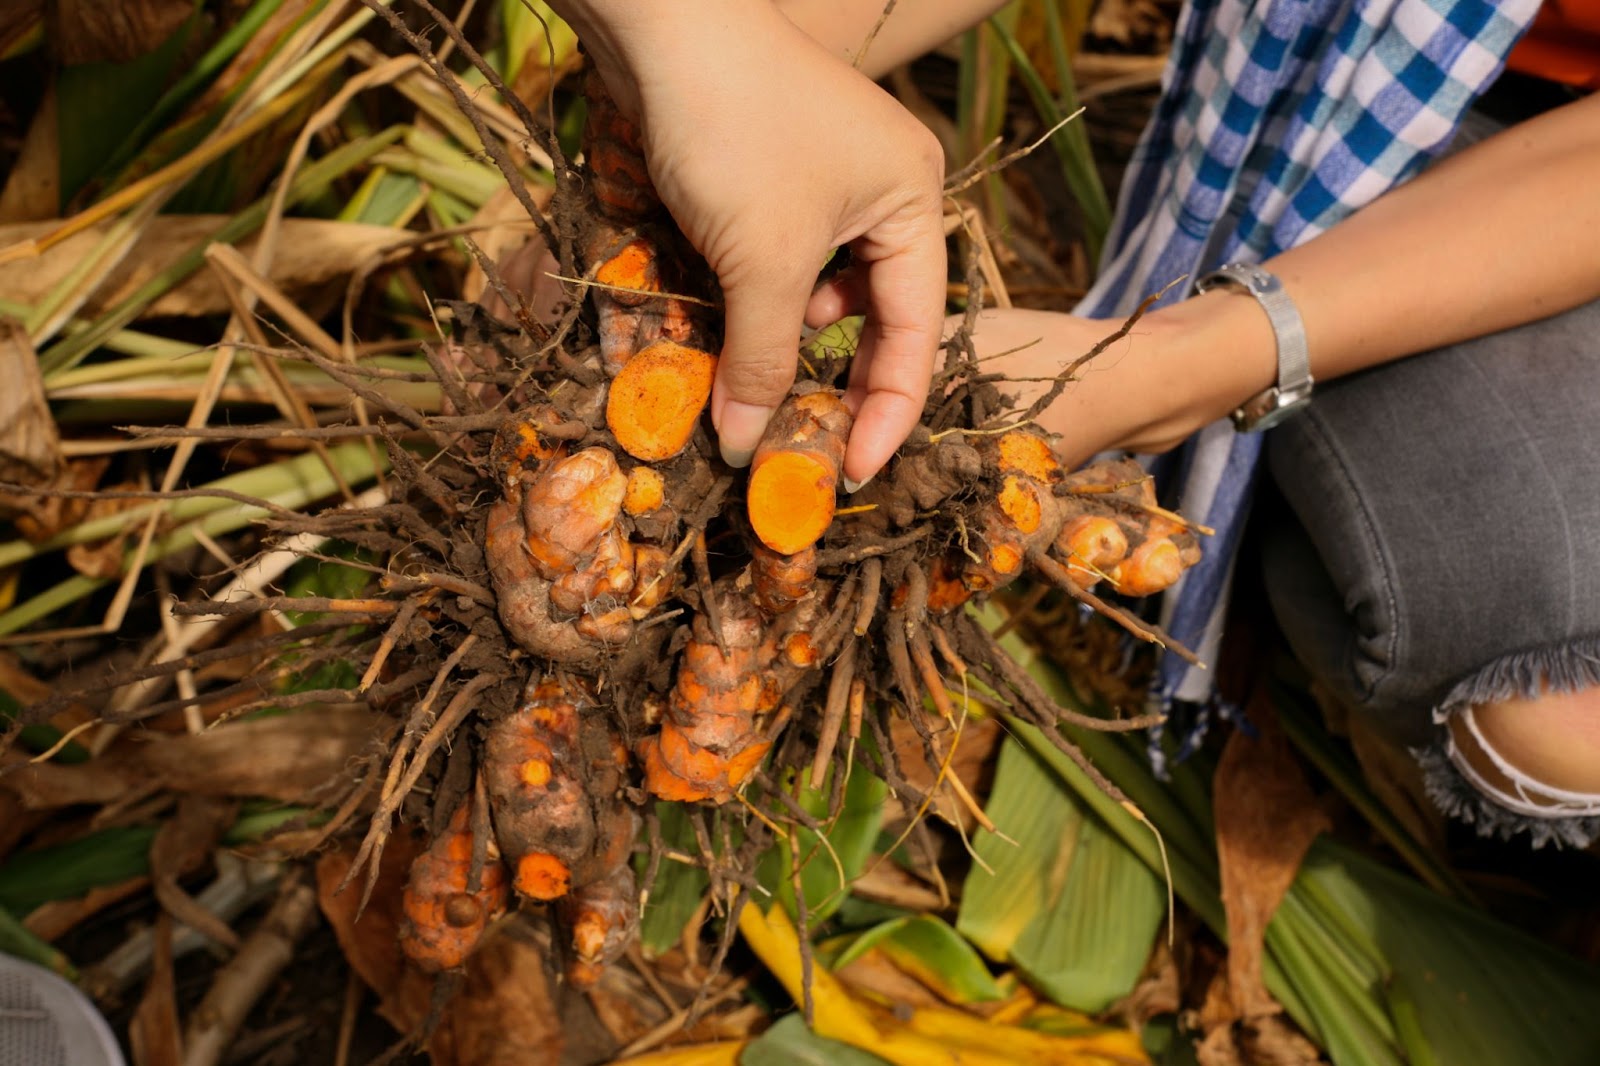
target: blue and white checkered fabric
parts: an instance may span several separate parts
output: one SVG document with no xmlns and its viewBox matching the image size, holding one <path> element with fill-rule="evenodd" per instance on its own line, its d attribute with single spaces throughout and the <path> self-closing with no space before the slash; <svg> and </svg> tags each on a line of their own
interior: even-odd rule
<svg viewBox="0 0 1600 1066">
<path fill-rule="evenodd" d="M 1261 261 L 1310 239 L 1414 175 L 1447 146 L 1468 106 L 1499 75 L 1505 56 L 1532 20 L 1540 0 L 1188 0 L 1178 25 L 1161 98 L 1130 164 L 1098 281 L 1077 311 L 1102 318 L 1127 315 L 1145 295 L 1228 261 Z M 1261 445 L 1259 435 L 1237 434 L 1223 421 L 1200 432 L 1165 470 L 1182 482 L 1178 500 L 1185 513 L 1217 529 L 1205 558 L 1168 596 L 1161 615 L 1164 628 L 1211 663 L 1219 646 L 1227 594 Z M 1212 695 L 1210 675 L 1168 655 L 1162 669 L 1158 698 L 1205 703 Z M 1178 284 L 1164 302 L 1182 299 L 1188 287 Z"/>
</svg>

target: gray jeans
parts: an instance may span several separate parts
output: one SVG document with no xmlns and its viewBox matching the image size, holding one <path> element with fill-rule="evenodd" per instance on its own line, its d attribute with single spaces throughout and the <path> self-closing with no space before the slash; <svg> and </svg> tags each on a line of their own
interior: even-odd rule
<svg viewBox="0 0 1600 1066">
<path fill-rule="evenodd" d="M 1445 810 L 1499 836 L 1527 830 L 1537 842 L 1586 843 L 1600 835 L 1600 818 L 1541 819 L 1521 817 L 1485 800 L 1443 756 L 1443 721 L 1454 709 L 1489 700 L 1600 684 L 1600 301 L 1523 327 L 1386 365 L 1323 387 L 1306 413 L 1271 432 L 1267 445 L 1268 467 L 1292 513 L 1267 524 L 1263 549 L 1270 599 L 1291 646 L 1308 669 L 1381 734 L 1414 750 L 1422 763 L 1430 794 Z"/>
</svg>

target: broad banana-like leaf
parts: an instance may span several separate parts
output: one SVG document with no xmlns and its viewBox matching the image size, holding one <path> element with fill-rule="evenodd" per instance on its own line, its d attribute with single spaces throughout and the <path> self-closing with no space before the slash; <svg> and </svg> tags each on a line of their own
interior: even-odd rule
<svg viewBox="0 0 1600 1066">
<path fill-rule="evenodd" d="M 667 950 L 677 942 L 685 926 L 699 905 L 709 883 L 709 876 L 702 868 L 664 859 L 658 867 L 653 883 L 644 887 L 650 892 L 642 913 L 640 931 L 641 944 L 646 954 L 653 957 Z M 684 805 L 659 801 L 655 806 L 664 843 L 672 849 L 689 854 L 695 853 L 695 838 Z M 645 868 L 645 858 L 641 855 L 636 868 L 642 876 Z"/>
<path fill-rule="evenodd" d="M 884 1059 L 846 1044 L 820 1036 L 806 1026 L 798 1013 L 786 1016 L 770 1028 L 759 1038 L 747 1045 L 739 1057 L 739 1066 L 890 1066 Z"/>
<path fill-rule="evenodd" d="M 974 847 L 993 873 L 975 865 L 966 880 L 957 927 L 993 959 L 1014 964 L 1036 989 L 1058 1004 L 1092 1012 L 1102 1010 L 1133 989 L 1167 907 L 1161 881 L 1126 845 L 1087 816 L 1073 792 L 1014 739 L 1005 741 L 986 813 L 1015 844 L 987 832 L 980 833 Z"/>
<path fill-rule="evenodd" d="M 896 967 L 914 977 L 950 1003 L 990 1002 L 1004 999 L 1006 994 L 972 946 L 944 921 L 933 915 L 917 915 L 890 920 L 864 932 L 831 964 L 837 970 L 874 947 L 881 950 Z"/>
<path fill-rule="evenodd" d="M 809 925 L 816 925 L 831 916 L 848 894 L 850 882 L 861 874 L 871 855 L 880 830 L 887 786 L 857 762 L 846 784 L 844 800 L 839 816 L 822 835 L 796 825 L 789 831 L 794 834 Z M 764 854 L 758 868 L 758 879 L 791 915 L 797 916 L 793 883 L 794 856 L 787 841 L 779 840 Z M 820 819 L 827 819 L 832 770 L 822 789 L 803 788 L 797 800 L 808 812 Z"/>
</svg>

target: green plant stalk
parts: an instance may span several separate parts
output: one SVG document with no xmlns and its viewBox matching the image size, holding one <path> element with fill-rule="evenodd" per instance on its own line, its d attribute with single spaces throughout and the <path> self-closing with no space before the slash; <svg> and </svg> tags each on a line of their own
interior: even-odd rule
<svg viewBox="0 0 1600 1066">
<path fill-rule="evenodd" d="M 30 931 L 7 909 L 0 907 L 0 952 L 40 965 L 69 980 L 75 980 L 78 975 L 67 957 Z"/>
<path fill-rule="evenodd" d="M 1064 177 L 1085 216 L 1085 241 L 1091 262 L 1097 262 L 1109 228 L 1111 215 L 1109 201 L 1089 153 L 1087 135 L 1075 119 L 1056 131 L 1050 141 L 1060 161 Z M 1012 34 L 991 17 L 989 24 L 1005 46 L 1046 127 L 1056 127 L 1070 113 L 1062 110 Z"/>
<path fill-rule="evenodd" d="M 1427 851 L 1383 805 L 1361 780 L 1357 769 L 1331 747 L 1324 736 L 1309 727 L 1299 705 L 1284 692 L 1274 686 L 1273 698 L 1281 725 L 1296 749 L 1322 773 L 1400 856 L 1419 878 L 1442 895 L 1467 902 L 1476 902 L 1473 895 L 1453 872 Z"/>
<path fill-rule="evenodd" d="M 103 315 L 80 334 L 64 338 L 39 355 L 40 368 L 48 386 L 52 375 L 72 368 L 114 334 L 138 317 L 148 305 L 203 266 L 205 248 L 214 242 L 233 243 L 259 228 L 264 223 L 272 197 L 263 197 L 229 220 L 223 227 Z M 290 189 L 291 204 L 320 195 L 338 177 L 360 165 L 399 139 L 405 132 L 404 126 L 394 126 L 362 141 L 343 145 L 299 171 Z"/>
<path fill-rule="evenodd" d="M 460 146 L 413 127 L 404 140 L 404 145 L 420 157 L 460 176 L 448 182 L 434 182 L 440 187 L 451 191 L 465 199 L 479 204 L 505 185 L 505 179 L 496 167 L 476 162 L 466 154 Z"/>
<path fill-rule="evenodd" d="M 170 523 L 181 524 L 230 507 L 238 508 L 246 506 L 222 497 L 192 496 L 141 504 L 118 514 L 86 521 L 35 545 L 23 539 L 0 544 L 0 568 L 61 548 L 102 540 L 137 524 L 159 509 Z M 308 452 L 290 459 L 229 475 L 201 487 L 252 496 L 292 509 L 338 491 L 319 455 Z M 358 441 L 330 447 L 329 453 L 342 478 L 352 481 L 375 476 L 367 448 Z"/>
<path fill-rule="evenodd" d="M 484 156 L 484 145 L 471 122 L 462 113 L 451 99 L 401 80 L 397 85 L 400 92 L 425 115 L 456 142 L 457 158 L 461 158 L 464 151 L 480 158 Z"/>
<path fill-rule="evenodd" d="M 1273 921 L 1266 931 L 1266 945 L 1282 962 L 1284 974 L 1306 1003 L 1317 1008 L 1304 1018 L 1295 1019 L 1337 1063 L 1359 1063 L 1363 1066 L 1406 1066 L 1396 1046 L 1370 1024 L 1370 1012 L 1362 1009 L 1362 1001 L 1370 998 L 1370 990 L 1341 982 L 1321 964 L 1320 958 L 1302 937 L 1303 928 L 1291 921 Z M 1277 989 L 1271 989 L 1276 996 L 1282 997 Z"/>
<path fill-rule="evenodd" d="M 103 347 L 120 354 L 158 359 L 184 356 L 196 352 L 194 345 L 150 334 L 128 330 L 121 330 L 110 336 Z M 0 315 L 25 320 L 35 312 L 31 306 L 14 301 L 0 299 Z M 69 335 L 88 329 L 90 324 L 80 319 L 71 319 L 62 331 Z"/>
<path fill-rule="evenodd" d="M 286 70 L 274 81 L 263 87 L 252 103 L 258 107 L 271 101 L 304 77 L 308 72 L 361 31 L 375 15 L 369 8 L 361 7 L 336 28 L 325 36 L 300 59 Z M 392 6 L 393 0 L 375 0 L 382 7 Z"/>
<path fill-rule="evenodd" d="M 1375 959 L 1362 956 L 1359 944 L 1369 939 L 1363 934 L 1355 944 L 1340 938 L 1345 925 L 1311 904 L 1302 891 L 1291 891 L 1280 901 L 1278 913 L 1283 916 L 1283 923 L 1310 953 L 1321 962 L 1320 971 L 1328 976 L 1344 994 L 1353 1012 L 1360 1016 L 1364 1025 L 1392 1046 L 1397 1038 L 1391 1020 L 1382 1006 L 1372 995 L 1372 990 L 1380 985 L 1384 977 L 1380 955 Z"/>
<path fill-rule="evenodd" d="M 216 76 L 251 40 L 282 4 L 283 0 L 257 0 L 226 31 L 155 104 L 148 115 L 140 121 L 109 156 L 95 177 L 118 173 L 136 156 L 152 130 L 164 122 L 203 85 Z"/>
<path fill-rule="evenodd" d="M 208 505 L 201 513 L 189 512 L 193 520 L 152 541 L 145 561 L 152 562 L 198 543 L 197 531 L 217 538 L 274 513 L 265 507 L 245 506 L 230 500 L 202 499 L 173 500 L 170 506 L 198 503 Z M 110 584 L 110 580 L 75 575 L 0 615 L 0 635 L 16 632 Z M 295 466 L 300 476 L 291 488 L 271 494 L 251 493 L 292 511 L 338 492 L 338 487 L 318 454 L 308 453 L 286 463 L 256 469 L 223 481 L 241 479 L 264 471 L 276 474 L 285 466 Z M 376 475 L 370 454 L 362 443 L 352 443 L 330 450 L 333 461 L 346 483 L 355 488 Z M 132 565 L 134 549 L 129 549 L 124 556 L 123 573 Z M 138 510 L 147 515 L 150 509 L 145 507 Z M 388 464 L 380 461 L 380 469 Z"/>
<path fill-rule="evenodd" d="M 436 190 L 427 193 L 426 204 L 435 229 L 451 229 L 466 224 L 475 214 L 474 207 L 443 190 Z"/>
<path fill-rule="evenodd" d="M 0 636 L 16 632 L 88 596 L 112 583 L 112 579 L 89 578 L 83 575 L 75 575 L 0 615 Z M 242 507 L 236 511 L 216 511 L 205 517 L 177 528 L 165 536 L 154 539 L 146 555 L 146 564 L 154 562 L 199 543 L 199 533 L 214 538 L 228 534 L 256 520 L 270 516 L 273 512 L 265 508 Z M 273 501 L 291 509 L 297 508 L 312 500 L 329 495 L 338 489 L 330 480 L 325 491 L 300 501 L 292 496 Z M 133 561 L 133 549 L 125 553 L 121 573 L 125 574 Z M 350 480 L 352 487 L 364 486 L 365 478 Z"/>
</svg>

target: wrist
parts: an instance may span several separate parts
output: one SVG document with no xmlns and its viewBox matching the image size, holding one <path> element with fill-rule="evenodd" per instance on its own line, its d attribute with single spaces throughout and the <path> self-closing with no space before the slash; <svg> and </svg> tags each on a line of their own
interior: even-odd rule
<svg viewBox="0 0 1600 1066">
<path fill-rule="evenodd" d="M 1248 399 L 1274 384 L 1278 376 L 1277 341 L 1271 323 L 1255 299 L 1248 294 L 1231 288 L 1217 288 L 1153 313 L 1147 318 L 1152 346 L 1167 353 L 1162 372 L 1172 375 L 1169 395 L 1174 399 L 1162 420 L 1166 436 L 1180 440 L 1230 414 Z"/>
</svg>

